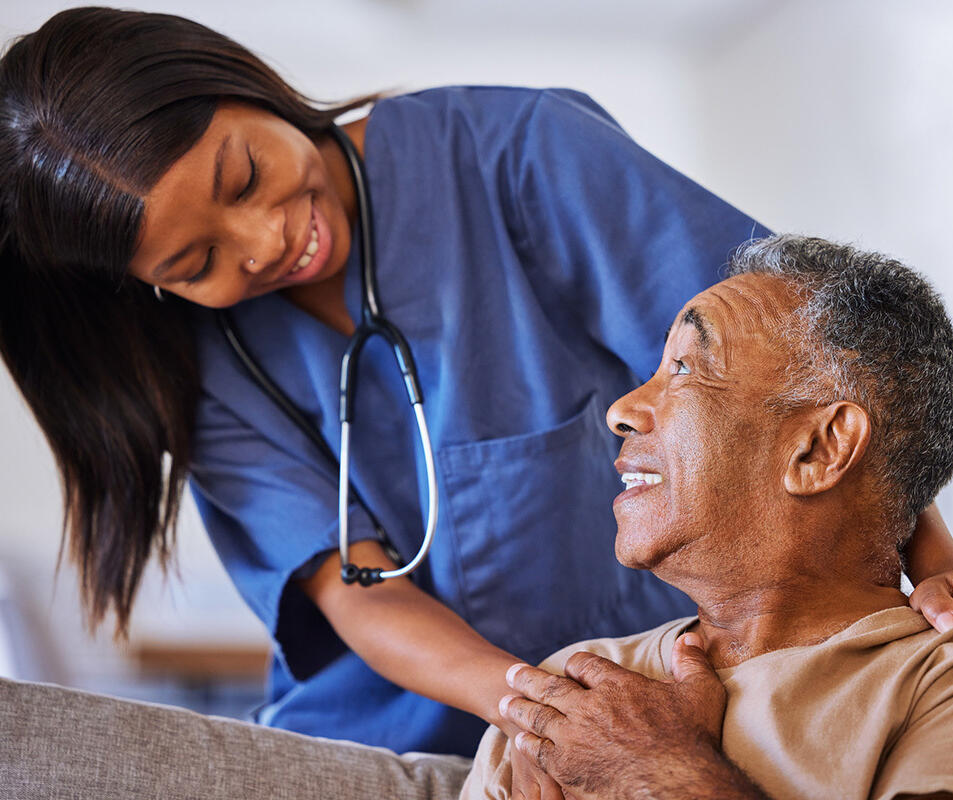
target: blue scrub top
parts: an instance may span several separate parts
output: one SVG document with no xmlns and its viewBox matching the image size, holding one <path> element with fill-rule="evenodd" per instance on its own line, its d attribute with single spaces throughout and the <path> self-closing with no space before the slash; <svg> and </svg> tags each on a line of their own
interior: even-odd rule
<svg viewBox="0 0 953 800">
<path fill-rule="evenodd" d="M 615 561 L 612 498 L 623 488 L 612 465 L 620 442 L 607 430 L 603 416 L 611 402 L 652 375 L 662 352 L 664 333 L 681 305 L 714 282 L 737 244 L 768 231 L 638 147 L 610 116 L 586 95 L 566 90 L 441 88 L 382 100 L 372 110 L 366 131 L 365 158 L 374 212 L 379 288 L 384 311 L 409 340 L 420 372 L 440 491 L 440 518 L 431 554 L 413 579 L 495 644 L 532 663 L 575 640 L 629 634 L 695 611 L 687 598 L 647 573 L 624 568 Z M 274 635 L 276 648 L 269 695 L 258 721 L 281 728 L 393 748 L 472 755 L 486 725 L 479 719 L 410 693 L 378 676 L 344 645 L 290 576 L 313 557 L 337 547 L 337 471 L 247 377 L 205 308 L 194 313 L 205 389 L 198 411 L 192 487 L 213 544 L 242 596 Z M 415 422 L 389 348 L 376 338 L 362 354 L 352 438 L 352 481 L 407 561 L 422 540 L 427 491 Z M 235 306 L 235 321 L 254 354 L 339 453 L 338 380 L 346 339 L 274 293 Z M 354 321 L 361 313 L 360 265 L 354 251 L 346 266 L 346 304 Z M 349 514 L 352 541 L 376 536 L 365 514 L 355 505 Z"/>
</svg>

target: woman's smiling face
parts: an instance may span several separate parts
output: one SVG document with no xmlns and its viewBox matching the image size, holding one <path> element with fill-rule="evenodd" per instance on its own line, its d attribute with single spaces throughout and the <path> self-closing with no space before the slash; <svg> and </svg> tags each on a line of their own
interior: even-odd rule
<svg viewBox="0 0 953 800">
<path fill-rule="evenodd" d="M 351 227 L 345 195 L 352 187 L 330 177 L 341 172 L 329 169 L 327 158 L 336 156 L 337 145 L 329 137 L 317 146 L 303 132 L 279 117 L 254 106 L 236 101 L 222 101 L 201 139 L 167 171 L 145 198 L 144 217 L 137 248 L 129 267 L 131 275 L 203 306 L 223 307 L 276 290 L 325 280 L 340 272 L 346 261 L 351 242 Z"/>
</svg>

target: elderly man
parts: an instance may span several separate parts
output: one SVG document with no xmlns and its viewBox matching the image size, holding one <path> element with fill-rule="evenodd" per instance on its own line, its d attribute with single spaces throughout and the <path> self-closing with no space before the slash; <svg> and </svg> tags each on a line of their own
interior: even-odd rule
<svg viewBox="0 0 953 800">
<path fill-rule="evenodd" d="M 778 237 L 751 244 L 733 258 L 732 277 L 690 300 L 673 324 L 657 375 L 612 405 L 607 420 L 624 441 L 616 464 L 626 488 L 615 501 L 618 558 L 626 565 L 650 570 L 692 596 L 700 614 L 627 639 L 588 642 L 565 649 L 539 669 L 517 664 L 508 677 L 517 694 L 501 700 L 502 714 L 522 729 L 517 746 L 573 798 L 846 798 L 953 797 L 953 630 L 941 634 L 908 605 L 900 586 L 900 548 L 912 531 L 914 519 L 953 473 L 953 330 L 938 298 L 921 279 L 895 262 L 814 239 Z M 448 800 L 456 795 L 470 764 L 456 757 L 408 756 L 49 687 L 0 681 L 0 798 L 161 796 L 167 798 L 397 797 Z M 492 727 L 483 741 L 462 797 L 509 798 L 512 753 L 503 734 Z M 562 794 L 554 783 L 543 786 L 543 798 Z"/>
<path fill-rule="evenodd" d="M 659 369 L 650 381 L 617 401 L 608 412 L 609 426 L 624 439 L 616 465 L 626 488 L 614 501 L 619 561 L 648 570 L 688 593 L 699 606 L 698 615 L 622 640 L 599 640 L 566 648 L 538 669 L 516 665 L 507 678 L 520 694 L 501 700 L 503 715 L 524 729 L 517 746 L 575 798 L 781 798 L 953 797 L 953 633 L 939 634 L 909 606 L 900 590 L 901 562 L 898 550 L 913 531 L 913 521 L 953 473 L 953 332 L 938 297 L 915 274 L 892 261 L 815 239 L 777 237 L 750 245 L 733 259 L 730 277 L 688 302 L 671 329 Z M 491 729 L 482 744 L 463 797 L 509 797 L 509 752 L 505 737 Z"/>
</svg>

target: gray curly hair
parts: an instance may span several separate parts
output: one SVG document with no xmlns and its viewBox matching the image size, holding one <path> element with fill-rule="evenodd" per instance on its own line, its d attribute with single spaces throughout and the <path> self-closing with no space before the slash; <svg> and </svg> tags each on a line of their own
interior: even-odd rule
<svg viewBox="0 0 953 800">
<path fill-rule="evenodd" d="M 921 275 L 892 258 L 820 239 L 784 234 L 748 242 L 737 250 L 728 264 L 728 277 L 753 272 L 775 276 L 787 282 L 800 299 L 789 330 L 783 332 L 795 345 L 798 356 L 787 371 L 786 380 L 774 404 L 786 409 L 850 399 L 866 409 L 871 418 L 870 465 L 882 485 L 886 511 L 898 526 L 898 547 L 911 535 L 915 519 L 953 474 L 953 328 L 939 296 Z"/>
</svg>

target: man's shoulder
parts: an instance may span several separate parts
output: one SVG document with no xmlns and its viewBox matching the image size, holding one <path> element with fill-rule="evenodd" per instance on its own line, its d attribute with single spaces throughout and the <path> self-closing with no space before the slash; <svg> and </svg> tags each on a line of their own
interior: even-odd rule
<svg viewBox="0 0 953 800">
<path fill-rule="evenodd" d="M 648 631 L 617 638 L 599 638 L 578 642 L 565 647 L 545 659 L 540 666 L 547 671 L 558 674 L 564 674 L 565 664 L 574 653 L 582 651 L 592 653 L 612 661 L 627 669 L 658 679 L 667 676 L 670 667 L 669 658 L 674 640 L 687 628 L 696 621 L 697 617 L 688 617 L 670 621 Z"/>
<path fill-rule="evenodd" d="M 900 606 L 870 614 L 818 644 L 784 648 L 749 659 L 734 667 L 719 671 L 729 696 L 723 731 L 723 747 L 726 754 L 773 796 L 827 796 L 831 787 L 839 787 L 841 797 L 892 797 L 894 793 L 930 791 L 953 784 L 953 774 L 940 754 L 949 753 L 953 741 L 953 633 L 939 634 L 914 610 Z"/>
</svg>

